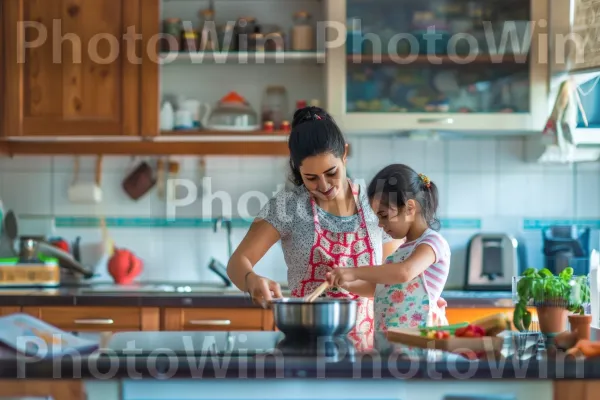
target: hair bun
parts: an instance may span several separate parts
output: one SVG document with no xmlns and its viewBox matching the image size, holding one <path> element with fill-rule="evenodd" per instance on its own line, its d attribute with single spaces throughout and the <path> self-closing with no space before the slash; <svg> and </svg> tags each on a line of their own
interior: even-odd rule
<svg viewBox="0 0 600 400">
<path fill-rule="evenodd" d="M 310 107 L 305 107 L 297 110 L 294 114 L 292 122 L 292 128 L 308 121 L 319 120 L 325 120 L 327 117 L 327 113 L 322 109 L 318 107 L 312 106 L 308 106 Z"/>
</svg>

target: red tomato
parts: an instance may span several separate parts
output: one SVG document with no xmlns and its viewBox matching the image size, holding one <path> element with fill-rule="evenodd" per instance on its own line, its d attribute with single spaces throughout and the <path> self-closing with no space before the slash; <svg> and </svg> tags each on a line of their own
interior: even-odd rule
<svg viewBox="0 0 600 400">
<path fill-rule="evenodd" d="M 450 335 L 449 336 L 449 332 L 445 331 L 437 331 L 435 334 L 435 339 L 448 339 Z"/>
<path fill-rule="evenodd" d="M 468 327 L 464 327 L 462 328 L 458 328 L 455 332 L 455 336 L 458 337 L 463 337 L 466 332 Z"/>
<path fill-rule="evenodd" d="M 476 337 L 481 337 L 485 336 L 485 331 L 482 327 L 478 326 L 474 326 L 473 329 L 476 335 Z"/>
</svg>

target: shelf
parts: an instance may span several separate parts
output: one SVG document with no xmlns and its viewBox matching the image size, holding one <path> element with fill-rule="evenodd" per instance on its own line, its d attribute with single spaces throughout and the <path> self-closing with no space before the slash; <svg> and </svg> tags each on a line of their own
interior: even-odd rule
<svg viewBox="0 0 600 400">
<path fill-rule="evenodd" d="M 258 139 L 266 137 L 287 137 L 290 132 L 278 130 L 274 131 L 266 131 L 262 130 L 254 131 L 226 131 L 204 130 L 176 130 L 172 131 L 161 131 L 161 136 L 175 136 L 192 138 L 197 137 L 202 138 L 208 136 L 230 136 L 234 137 L 245 136 L 251 136 L 258 140 Z"/>
<path fill-rule="evenodd" d="M 291 51 L 273 52 L 236 52 L 219 51 L 215 52 L 161 52 L 159 59 L 160 65 L 179 64 L 252 64 L 256 65 L 265 64 L 301 64 L 305 63 L 316 64 L 324 64 L 325 60 L 325 52 L 295 52 Z"/>
<path fill-rule="evenodd" d="M 280 133 L 260 134 L 214 134 L 216 132 L 197 134 L 178 135 L 178 131 L 157 137 L 50 137 L 46 138 L 40 137 L 13 138 L 0 141 L 0 154 L 9 155 L 100 155 L 188 155 L 273 156 L 289 156 L 287 134 Z"/>
<path fill-rule="evenodd" d="M 466 62 L 466 56 L 462 55 L 404 55 L 393 55 L 351 54 L 347 56 L 347 62 L 358 64 L 389 64 L 406 65 L 415 64 L 438 65 L 470 65 L 474 64 L 481 65 L 485 65 L 489 64 L 494 65 L 500 64 L 505 65 L 527 65 L 529 57 L 525 54 L 503 54 L 493 55 L 485 54 L 475 56 L 473 59 Z"/>
</svg>

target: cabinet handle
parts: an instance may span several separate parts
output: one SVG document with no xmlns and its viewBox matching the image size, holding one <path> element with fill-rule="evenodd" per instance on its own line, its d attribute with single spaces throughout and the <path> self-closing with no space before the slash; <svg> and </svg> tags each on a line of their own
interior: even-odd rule
<svg viewBox="0 0 600 400">
<path fill-rule="evenodd" d="M 115 322 L 111 319 L 78 319 L 73 322 L 76 324 L 83 324 L 102 325 L 110 325 L 114 323 Z"/>
<path fill-rule="evenodd" d="M 453 124 L 454 121 L 453 118 L 420 118 L 422 119 L 418 119 L 418 123 L 428 124 L 437 123 Z"/>
<path fill-rule="evenodd" d="M 228 325 L 232 324 L 230 320 L 191 320 L 190 319 L 189 324 L 194 325 L 217 325 L 219 326 Z"/>
</svg>

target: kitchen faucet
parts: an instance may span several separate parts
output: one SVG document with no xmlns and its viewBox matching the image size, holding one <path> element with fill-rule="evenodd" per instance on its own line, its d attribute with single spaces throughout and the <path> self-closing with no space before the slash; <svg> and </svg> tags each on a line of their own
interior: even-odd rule
<svg viewBox="0 0 600 400">
<path fill-rule="evenodd" d="M 232 283 L 227 274 L 227 268 L 220 262 L 216 258 L 211 258 L 208 268 L 220 277 L 224 282 L 226 287 L 232 286 Z M 228 254 L 228 261 L 231 257 L 232 253 L 231 228 L 231 221 L 223 218 L 224 217 L 220 217 L 215 220 L 213 227 L 213 231 L 216 233 L 225 225 L 227 234 Z"/>
<path fill-rule="evenodd" d="M 222 217 L 220 217 L 216 219 L 213 227 L 213 231 L 216 233 L 217 232 L 221 229 L 224 224 L 226 228 L 227 237 L 228 253 L 228 259 L 231 258 L 232 254 L 232 250 L 231 231 L 231 221 Z"/>
</svg>

